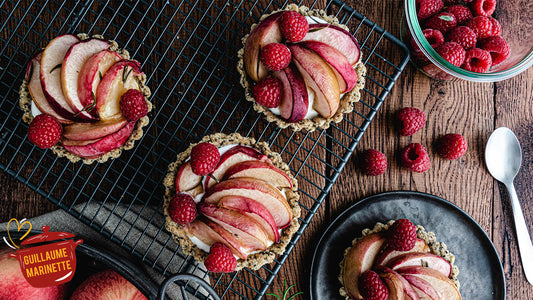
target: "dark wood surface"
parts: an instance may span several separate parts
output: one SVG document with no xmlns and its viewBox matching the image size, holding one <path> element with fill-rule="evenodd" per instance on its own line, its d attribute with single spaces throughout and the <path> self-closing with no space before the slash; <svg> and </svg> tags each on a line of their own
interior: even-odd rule
<svg viewBox="0 0 533 300">
<path fill-rule="evenodd" d="M 523 154 L 523 166 L 515 181 L 517 191 L 529 230 L 533 235 L 533 191 L 531 187 L 533 148 L 531 141 L 533 113 L 533 68 L 513 78 L 499 83 L 443 82 L 432 80 L 426 77 L 409 64 L 357 147 L 356 152 L 344 169 L 337 182 L 267 292 L 277 292 L 286 280 L 297 285 L 292 291 L 303 291 L 307 298 L 310 267 L 314 246 L 329 223 L 345 209 L 364 197 L 382 192 L 398 190 L 413 190 L 437 195 L 454 203 L 471 215 L 486 231 L 495 245 L 504 267 L 508 299 L 533 299 L 533 287 L 525 280 L 518 251 L 509 199 L 503 186 L 492 179 L 484 164 L 484 147 L 490 133 L 497 127 L 504 126 L 511 128 L 517 135 L 522 144 Z M 57 209 L 54 205 L 6 173 L 0 172 L 1 197 L 0 222 L 12 218 L 30 218 Z M 398 37 L 404 1 L 349 0 L 345 2 Z M 412 137 L 400 137 L 392 127 L 391 117 L 399 108 L 410 106 L 422 109 L 428 116 L 426 127 Z M 413 173 L 401 168 L 398 161 L 398 151 L 411 142 L 420 142 L 428 148 L 432 165 L 430 170 L 422 174 Z M 445 133 L 460 133 L 467 138 L 469 152 L 458 160 L 450 161 L 439 158 L 431 144 Z M 357 167 L 356 158 L 358 153 L 371 147 L 386 154 L 390 161 L 386 174 L 376 177 L 362 175 Z M 504 28 L 504 34 L 513 35 L 519 32 Z M 514 16 L 505 16 L 510 19 Z"/>
</svg>

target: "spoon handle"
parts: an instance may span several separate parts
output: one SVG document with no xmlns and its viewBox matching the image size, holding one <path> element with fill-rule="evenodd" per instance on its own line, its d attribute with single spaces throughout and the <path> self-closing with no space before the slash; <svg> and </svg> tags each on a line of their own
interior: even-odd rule
<svg viewBox="0 0 533 300">
<path fill-rule="evenodd" d="M 525 276 L 527 280 L 530 284 L 533 284 L 533 246 L 528 230 L 518 198 L 513 182 L 505 184 L 508 190 L 510 196 L 515 224 L 519 250 L 524 271 Z"/>
</svg>

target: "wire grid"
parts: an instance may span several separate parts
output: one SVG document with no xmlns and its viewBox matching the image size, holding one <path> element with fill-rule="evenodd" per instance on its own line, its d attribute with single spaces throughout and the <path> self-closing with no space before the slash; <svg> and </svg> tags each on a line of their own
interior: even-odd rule
<svg viewBox="0 0 533 300">
<path fill-rule="evenodd" d="M 354 112 L 345 116 L 344 121 L 325 130 L 297 132 L 282 130 L 264 120 L 244 98 L 236 67 L 236 53 L 242 46 L 241 39 L 260 16 L 285 6 L 288 2 L 266 1 L 172 1 L 25 1 L 0 1 L 0 19 L 5 20 L 0 26 L 0 168 L 43 196 L 111 239 L 166 276 L 175 272 L 199 272 L 209 280 L 223 298 L 257 299 L 261 298 L 335 182 L 371 121 L 408 61 L 408 50 L 400 41 L 341 1 L 328 1 L 326 8 L 316 2 L 306 3 L 310 8 L 324 9 L 349 27 L 362 46 L 363 60 L 368 70 L 361 101 L 355 105 Z M 237 132 L 269 143 L 272 149 L 280 153 L 299 181 L 302 213 L 300 230 L 295 234 L 284 255 L 257 271 L 247 269 L 230 274 L 209 274 L 201 270 L 191 257 L 186 257 L 164 229 L 162 207 L 164 191 L 162 184 L 168 165 L 192 142 L 197 142 L 202 136 L 217 132 Z M 132 150 L 123 152 L 120 158 L 101 164 L 85 165 L 58 158 L 50 151 L 43 151 L 26 140 L 27 125 L 21 121 L 22 113 L 18 106 L 18 90 L 24 75 L 27 63 L 36 52 L 60 33 L 79 33 L 102 34 L 105 38 L 115 40 L 142 64 L 152 91 L 151 100 L 155 107 L 143 137 Z M 198 298 L 206 298 L 198 289 L 182 282 Z M 96 213 L 88 213 L 89 204 L 98 206 Z M 148 225 L 158 228 L 155 234 L 147 232 Z M 127 230 L 125 237 L 117 234 L 119 227 Z M 133 212 L 137 216 L 133 219 L 124 217 Z M 112 217 L 119 217 L 119 223 L 112 223 Z M 96 221 L 102 214 L 106 216 L 103 221 Z M 141 240 L 150 241 L 143 247 Z M 163 255 L 164 251 L 170 251 L 171 255 Z"/>
</svg>

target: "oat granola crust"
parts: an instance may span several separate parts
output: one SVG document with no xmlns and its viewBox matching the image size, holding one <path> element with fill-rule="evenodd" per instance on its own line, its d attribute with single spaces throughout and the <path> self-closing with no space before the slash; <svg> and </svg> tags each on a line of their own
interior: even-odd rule
<svg viewBox="0 0 533 300">
<path fill-rule="evenodd" d="M 274 122 L 281 128 L 291 127 L 295 131 L 307 130 L 311 132 L 318 128 L 323 129 L 329 128 L 331 122 L 338 123 L 343 120 L 343 114 L 352 112 L 354 103 L 359 101 L 361 97 L 361 90 L 365 84 L 366 67 L 364 65 L 361 58 L 354 68 L 358 76 L 358 80 L 356 86 L 350 91 L 346 93 L 341 97 L 339 107 L 334 115 L 329 118 L 325 118 L 318 116 L 311 119 L 304 119 L 298 122 L 294 123 L 287 122 L 279 116 L 274 114 L 267 108 L 259 104 L 254 100 L 252 92 L 252 80 L 247 76 L 244 65 L 244 46 L 249 35 L 248 34 L 242 38 L 243 47 L 238 52 L 238 60 L 237 69 L 240 75 L 240 83 L 245 90 L 245 98 L 253 103 L 253 107 L 256 112 L 263 114 L 268 122 Z M 298 6 L 294 4 L 290 4 L 284 9 L 275 11 L 270 14 L 266 14 L 261 17 L 260 22 L 270 15 L 285 10 L 292 10 L 297 11 L 305 16 L 320 18 L 330 24 L 338 26 L 348 31 L 348 27 L 339 23 L 338 19 L 333 16 L 329 16 L 324 10 L 311 10 L 304 6 Z M 251 28 L 252 31 L 258 24 L 253 24 Z"/>
<path fill-rule="evenodd" d="M 137 121 L 134 130 L 126 142 L 122 146 L 107 153 L 95 159 L 87 159 L 71 153 L 58 143 L 58 144 L 50 148 L 58 157 L 65 157 L 69 160 L 74 163 L 81 161 L 86 164 L 91 164 L 95 162 L 104 163 L 109 159 L 113 159 L 119 157 L 123 150 L 128 150 L 133 148 L 136 140 L 139 140 L 143 135 L 143 127 L 149 123 L 149 117 L 145 116 Z M 31 103 L 32 99 L 28 89 L 28 78 L 24 78 L 19 90 L 19 106 L 24 112 L 22 119 L 25 123 L 30 124 L 34 118 L 31 109 Z M 137 79 L 148 106 L 148 112 L 152 111 L 153 107 L 151 102 L 147 100 L 151 94 L 150 88 L 145 84 L 146 80 L 146 76 L 144 73 Z M 127 50 L 119 48 L 117 42 L 113 40 L 109 40 L 110 44 L 111 44 L 109 50 L 117 52 L 123 59 L 130 59 L 130 55 Z M 89 34 L 82 33 L 76 34 L 80 40 L 84 40 L 90 38 Z M 92 38 L 104 39 L 102 35 L 93 35 Z"/>
<path fill-rule="evenodd" d="M 293 189 L 286 193 L 288 202 L 292 210 L 293 217 L 290 225 L 281 231 L 279 243 L 274 243 L 264 251 L 259 252 L 248 256 L 246 260 L 238 259 L 236 271 L 246 267 L 255 270 L 266 264 L 271 263 L 274 259 L 276 254 L 281 255 L 290 241 L 293 235 L 300 227 L 299 219 L 301 212 L 298 202 L 299 198 L 297 181 L 291 173 L 287 164 L 283 162 L 280 155 L 270 149 L 267 143 L 261 142 L 257 142 L 252 138 L 243 137 L 237 133 L 228 135 L 219 133 L 206 136 L 198 143 L 206 142 L 214 144 L 218 148 L 228 145 L 235 145 L 237 144 L 254 148 L 270 158 L 275 166 L 284 171 L 289 177 L 293 183 Z M 167 210 L 170 200 L 176 192 L 175 187 L 175 176 L 181 164 L 189 158 L 192 148 L 197 144 L 191 144 L 185 151 L 177 155 L 176 161 L 169 165 L 168 172 L 164 179 L 165 192 L 164 203 L 164 211 L 166 222 L 166 228 L 172 235 L 175 241 L 178 242 L 185 254 L 193 256 L 197 262 L 203 262 L 208 254 L 193 243 L 183 228 L 171 219 Z"/>
<path fill-rule="evenodd" d="M 431 253 L 442 257 L 450 263 L 452 267 L 450 278 L 459 290 L 460 284 L 457 278 L 459 271 L 458 267 L 454 265 L 455 257 L 447 248 L 446 244 L 442 242 L 437 242 L 435 234 L 432 232 L 427 232 L 424 227 L 420 225 L 416 225 L 417 233 L 417 238 L 424 240 L 429 247 Z M 379 222 L 376 223 L 373 229 L 367 228 L 363 229 L 361 237 L 356 238 L 352 241 L 352 245 L 344 250 L 344 257 L 340 264 L 340 274 L 338 278 L 342 286 L 339 291 L 340 295 L 344 297 L 347 300 L 351 299 L 344 288 L 343 274 L 344 264 L 344 259 L 349 251 L 357 242 L 357 241 L 366 236 L 372 234 L 386 231 L 396 220 L 390 220 L 385 224 Z"/>
</svg>

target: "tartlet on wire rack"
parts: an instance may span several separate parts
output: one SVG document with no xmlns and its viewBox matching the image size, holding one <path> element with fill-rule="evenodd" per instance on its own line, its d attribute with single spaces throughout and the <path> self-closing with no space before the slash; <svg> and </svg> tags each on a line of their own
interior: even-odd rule
<svg viewBox="0 0 533 300">
<path fill-rule="evenodd" d="M 377 223 L 372 229 L 368 228 L 362 231 L 362 236 L 354 239 L 351 246 L 345 250 L 343 259 L 340 265 L 340 271 L 339 280 L 342 286 L 339 291 L 341 295 L 347 299 L 363 299 L 369 288 L 389 295 L 384 299 L 437 299 L 460 300 L 461 296 L 459 292 L 460 285 L 457 276 L 459 272 L 458 266 L 454 265 L 455 257 L 443 242 L 437 242 L 434 232 L 427 232 L 423 226 L 413 224 L 407 219 L 391 220 L 385 224 Z M 374 282 L 368 279 L 374 276 Z M 411 231 L 411 235 L 405 233 Z"/>
<path fill-rule="evenodd" d="M 323 10 L 311 10 L 307 7 L 291 4 L 284 9 L 262 16 L 259 23 L 253 25 L 250 33 L 243 38 L 243 48 L 238 51 L 238 62 L 237 69 L 241 76 L 239 81 L 245 90 L 245 98 L 253 103 L 254 110 L 265 115 L 267 121 L 276 123 L 281 128 L 291 127 L 295 132 L 304 129 L 310 131 L 329 128 L 331 122 L 339 123 L 343 118 L 343 114 L 352 112 L 354 102 L 360 101 L 360 90 L 364 87 L 366 68 L 362 62 L 360 47 L 356 39 L 348 31 L 347 27 L 339 23 L 335 17 L 327 15 Z M 298 28 L 299 32 L 294 35 L 293 28 Z"/>
<path fill-rule="evenodd" d="M 150 121 L 146 114 L 153 108 L 148 99 L 151 93 L 146 83 L 146 76 L 141 69 L 140 63 L 130 59 L 129 51 L 119 48 L 115 41 L 108 41 L 97 35 L 91 37 L 83 32 L 77 35 L 67 34 L 56 37 L 28 63 L 26 75 L 19 90 L 19 105 L 24 110 L 23 121 L 30 124 L 28 139 L 42 148 L 51 148 L 56 155 L 67 158 L 72 162 L 82 161 L 83 163 L 104 162 L 111 158 L 117 158 L 125 150 L 133 148 L 135 141 L 143 136 L 143 128 Z M 32 123 L 36 116 L 41 115 L 38 125 Z M 43 146 L 43 141 L 51 142 L 51 146 Z M 52 132 L 50 124 L 60 129 Z M 46 121 L 42 121 L 44 115 L 49 116 Z"/>
<path fill-rule="evenodd" d="M 221 243 L 230 249 L 236 260 L 236 266 L 228 271 L 239 270 L 243 268 L 257 269 L 273 261 L 276 255 L 282 254 L 293 235 L 300 226 L 298 219 L 300 215 L 299 198 L 297 181 L 293 176 L 279 154 L 271 150 L 265 142 L 258 143 L 252 138 L 243 137 L 236 133 L 228 135 L 219 133 L 204 137 L 198 144 L 192 144 L 183 152 L 177 155 L 176 161 L 170 164 L 164 183 L 166 189 L 164 203 L 164 212 L 166 219 L 166 228 L 180 245 L 183 252 L 194 257 L 197 262 L 205 262 L 214 243 Z M 195 150 L 195 146 L 207 143 L 213 145 L 220 155 L 215 169 L 206 176 L 197 175 L 193 172 L 191 154 Z M 194 199 L 198 214 L 183 224 L 172 215 L 180 212 L 173 211 L 171 201 L 185 194 L 189 195 Z"/>
</svg>

